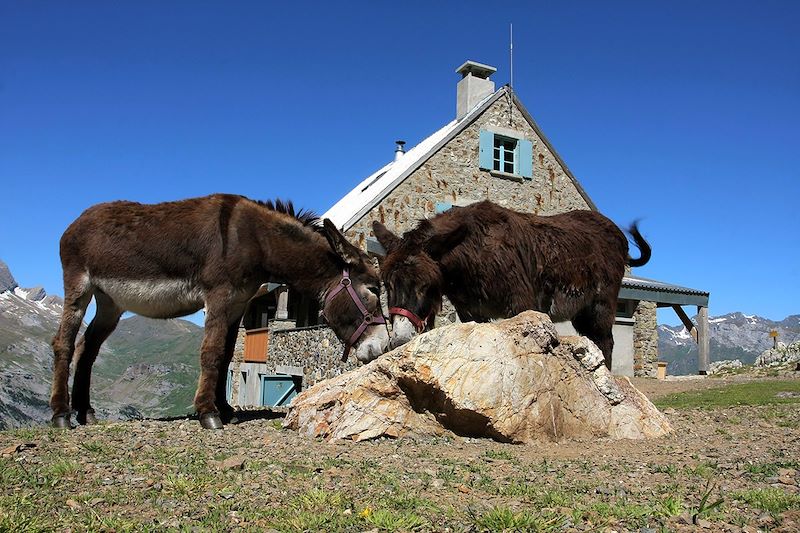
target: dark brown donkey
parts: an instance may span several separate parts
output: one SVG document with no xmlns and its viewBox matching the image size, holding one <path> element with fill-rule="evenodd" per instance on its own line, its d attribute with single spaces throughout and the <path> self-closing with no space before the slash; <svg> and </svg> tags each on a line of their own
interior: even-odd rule
<svg viewBox="0 0 800 533">
<path fill-rule="evenodd" d="M 281 281 L 320 301 L 323 312 L 334 332 L 363 361 L 371 360 L 385 351 L 389 338 L 379 306 L 379 276 L 365 254 L 349 243 L 328 219 L 321 225 L 312 213 L 295 213 L 290 203 L 261 203 L 236 195 L 218 194 L 207 197 L 150 205 L 122 201 L 97 205 L 86 210 L 63 234 L 60 248 L 64 277 L 64 310 L 58 332 L 52 342 L 55 355 L 51 405 L 55 427 L 70 427 L 68 380 L 70 362 L 74 352 L 76 364 L 71 403 L 81 424 L 96 422 L 89 398 L 91 367 L 103 342 L 115 328 L 124 310 L 154 318 L 169 318 L 187 315 L 205 307 L 205 334 L 200 353 L 201 374 L 194 401 L 203 428 L 221 428 L 223 420 L 229 421 L 233 412 L 225 397 L 225 383 L 239 325 L 247 303 L 265 281 Z M 75 341 L 87 307 L 94 296 L 98 311 L 75 348 Z"/>
<path fill-rule="evenodd" d="M 649 260 L 652 250 L 633 224 L 629 231 L 641 253 L 640 259 L 630 259 L 626 237 L 613 222 L 597 212 L 577 211 L 551 216 L 540 216 L 512 211 L 485 200 L 420 221 L 416 228 L 398 238 L 379 222 L 372 223 L 375 234 L 388 253 L 381 265 L 381 275 L 386 286 L 390 313 L 393 317 L 392 347 L 405 343 L 417 332 L 422 332 L 440 307 L 443 293 L 453 303 L 461 320 L 483 322 L 493 318 L 511 317 L 525 310 L 535 310 L 549 314 L 554 321 L 570 320 L 578 332 L 594 341 L 602 351 L 609 369 L 613 345 L 612 328 L 615 318 L 617 298 L 626 265 L 641 266 Z"/>
</svg>

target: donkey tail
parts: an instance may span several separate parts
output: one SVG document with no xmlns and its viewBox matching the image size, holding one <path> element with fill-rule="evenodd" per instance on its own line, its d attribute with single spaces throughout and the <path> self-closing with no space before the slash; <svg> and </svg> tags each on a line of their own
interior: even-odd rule
<svg viewBox="0 0 800 533">
<path fill-rule="evenodd" d="M 640 256 L 637 260 L 629 256 L 628 259 L 628 265 L 632 267 L 639 267 L 645 265 L 650 260 L 652 251 L 651 247 L 638 230 L 637 222 L 634 222 L 631 226 L 628 231 L 633 238 L 635 244 L 640 252 Z"/>
</svg>

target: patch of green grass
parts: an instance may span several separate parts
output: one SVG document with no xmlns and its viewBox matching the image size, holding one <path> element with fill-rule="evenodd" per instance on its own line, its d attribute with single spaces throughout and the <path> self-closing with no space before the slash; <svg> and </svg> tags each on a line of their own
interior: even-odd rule
<svg viewBox="0 0 800 533">
<path fill-rule="evenodd" d="M 94 455 L 98 456 L 102 456 L 111 455 L 115 450 L 115 448 L 109 444 L 97 441 L 87 441 L 81 443 L 80 446 L 85 450 Z"/>
<path fill-rule="evenodd" d="M 281 531 L 335 531 L 352 528 L 361 518 L 351 511 L 352 505 L 351 501 L 342 493 L 316 488 L 312 488 L 295 496 L 286 507 L 277 511 L 269 521 L 272 527 Z"/>
<path fill-rule="evenodd" d="M 77 475 L 80 470 L 80 465 L 74 461 L 62 458 L 55 460 L 51 463 L 44 466 L 39 470 L 39 474 L 38 483 L 45 486 L 54 487 L 66 478 L 71 478 Z"/>
<path fill-rule="evenodd" d="M 661 465 L 655 464 L 648 465 L 652 473 L 662 473 L 666 474 L 671 477 L 675 477 L 678 473 L 678 467 L 673 464 L 667 464 Z"/>
<path fill-rule="evenodd" d="M 512 453 L 506 450 L 490 450 L 492 449 L 484 451 L 486 452 L 482 455 L 486 458 L 494 460 L 505 460 L 511 462 L 516 462 L 516 458 L 514 457 Z"/>
<path fill-rule="evenodd" d="M 15 429 L 7 430 L 6 434 L 12 437 L 23 441 L 28 442 L 34 441 L 42 437 L 42 433 L 41 429 L 29 427 L 19 428 Z"/>
<path fill-rule="evenodd" d="M 425 519 L 412 512 L 404 511 L 396 511 L 385 509 L 378 509 L 368 512 L 362 512 L 361 515 L 368 524 L 381 530 L 388 531 L 416 531 L 424 528 L 429 525 Z"/>
<path fill-rule="evenodd" d="M 765 462 L 749 464 L 745 466 L 745 470 L 754 480 L 761 480 L 778 475 L 778 470 L 783 468 L 799 470 L 800 468 L 800 461 L 779 461 L 777 462 Z"/>
<path fill-rule="evenodd" d="M 16 486 L 28 483 L 31 478 L 29 473 L 20 465 L 11 459 L 0 458 L 0 486 L 5 487 L 9 487 Z"/>
<path fill-rule="evenodd" d="M 425 498 L 421 498 L 415 495 L 406 493 L 394 494 L 381 497 L 378 501 L 381 508 L 391 509 L 401 511 L 412 511 L 423 510 L 436 511 L 439 507 L 433 502 Z"/>
<path fill-rule="evenodd" d="M 687 474 L 691 477 L 699 477 L 705 479 L 709 479 L 715 475 L 718 467 L 716 463 L 704 462 L 698 464 L 694 466 L 686 466 L 685 469 Z"/>
<path fill-rule="evenodd" d="M 496 488 L 497 494 L 502 496 L 519 497 L 530 503 L 537 508 L 568 507 L 574 504 L 578 493 L 574 490 L 551 489 L 543 488 L 540 483 L 515 480 L 503 486 Z"/>
<path fill-rule="evenodd" d="M 624 500 L 619 501 L 601 502 L 594 502 L 585 507 L 576 509 L 573 516 L 582 520 L 590 522 L 595 525 L 605 524 L 606 525 L 616 521 L 624 521 L 629 525 L 642 526 L 646 525 L 649 518 L 656 514 L 656 508 L 650 505 L 629 503 Z"/>
<path fill-rule="evenodd" d="M 523 531 L 548 532 L 561 530 L 565 522 L 565 517 L 552 512 L 533 512 L 525 510 L 516 512 L 509 508 L 501 506 L 492 508 L 479 516 L 473 516 L 473 525 L 480 530 L 495 531 Z"/>
<path fill-rule="evenodd" d="M 794 510 L 800 509 L 800 495 L 796 494 L 792 494 L 777 488 L 768 488 L 764 489 L 755 489 L 735 492 L 731 494 L 731 498 L 742 501 L 755 508 L 769 512 L 774 515 L 778 514 L 791 509 Z"/>
<path fill-rule="evenodd" d="M 39 501 L 31 499 L 27 495 L 20 498 L 14 498 L 0 497 L 0 531 L 6 532 L 25 531 L 46 531 L 50 529 L 52 522 L 50 517 L 43 513 Z"/>
<path fill-rule="evenodd" d="M 668 494 L 663 499 L 656 503 L 655 508 L 655 515 L 667 518 L 680 515 L 684 510 L 684 506 L 682 498 L 674 494 Z"/>
<path fill-rule="evenodd" d="M 789 404 L 800 403 L 800 380 L 793 381 L 766 381 L 736 384 L 707 390 L 686 392 L 666 396 L 655 401 L 655 405 L 662 409 L 667 408 L 684 409 L 697 408 L 710 409 L 743 405 L 752 406 Z M 780 393 L 791 393 L 780 397 Z"/>
</svg>

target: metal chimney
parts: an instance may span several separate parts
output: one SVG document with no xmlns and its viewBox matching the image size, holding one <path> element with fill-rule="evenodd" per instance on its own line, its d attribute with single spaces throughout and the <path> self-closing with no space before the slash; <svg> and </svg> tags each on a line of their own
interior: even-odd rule
<svg viewBox="0 0 800 533">
<path fill-rule="evenodd" d="M 406 142 L 403 140 L 397 140 L 396 143 L 396 148 L 394 157 L 394 161 L 398 161 L 405 153 L 404 146 Z"/>
</svg>

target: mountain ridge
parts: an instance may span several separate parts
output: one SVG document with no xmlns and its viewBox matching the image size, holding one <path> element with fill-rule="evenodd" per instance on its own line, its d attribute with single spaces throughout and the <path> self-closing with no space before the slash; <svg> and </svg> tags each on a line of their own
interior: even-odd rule
<svg viewBox="0 0 800 533">
<path fill-rule="evenodd" d="M 772 330 L 777 331 L 778 336 L 777 340 L 788 345 L 800 339 L 800 314 L 790 315 L 780 321 L 776 321 L 754 315 L 749 315 L 738 311 L 722 315 L 709 317 L 709 362 L 738 359 L 744 364 L 752 364 L 762 352 L 773 347 L 774 341 L 769 335 Z M 677 375 L 696 374 L 698 370 L 698 356 L 697 345 L 683 325 L 671 326 L 661 324 L 657 326 L 659 342 L 659 359 L 668 362 L 669 373 Z"/>
<path fill-rule="evenodd" d="M 199 372 L 199 351 L 204 329 L 191 322 L 179 319 L 161 320 L 134 316 L 121 320 L 118 327 L 101 349 L 92 374 L 92 403 L 101 418 L 119 419 L 141 417 L 163 417 L 184 415 L 192 411 L 192 401 Z M 47 295 L 41 287 L 30 289 L 20 288 L 6 264 L 0 260 L 0 335 L 0 428 L 48 422 L 51 414 L 48 406 L 52 373 L 52 351 L 50 342 L 58 327 L 63 306 L 62 298 Z"/>
</svg>

